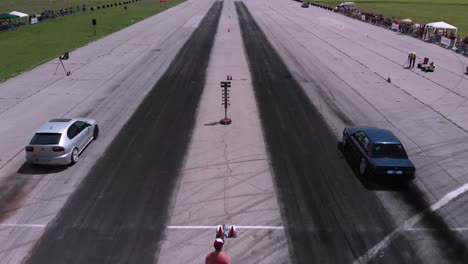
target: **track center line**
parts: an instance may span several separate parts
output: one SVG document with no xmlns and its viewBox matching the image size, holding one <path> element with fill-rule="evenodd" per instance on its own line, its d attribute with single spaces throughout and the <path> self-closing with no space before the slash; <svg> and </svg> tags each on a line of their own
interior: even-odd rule
<svg viewBox="0 0 468 264">
<path fill-rule="evenodd" d="M 238 229 L 248 229 L 267 230 L 284 230 L 284 227 L 282 226 L 235 226 L 237 230 Z M 167 229 L 211 229 L 216 230 L 217 226 L 167 226 Z"/>
<path fill-rule="evenodd" d="M 369 250 L 363 255 L 354 261 L 353 264 L 364 264 L 370 262 L 380 251 L 384 249 L 403 232 L 410 230 L 417 223 L 429 212 L 433 212 L 439 209 L 447 204 L 451 201 L 467 191 L 468 191 L 468 183 L 465 183 L 464 185 L 457 189 L 447 194 L 441 199 L 437 202 L 431 205 L 430 207 L 407 220 L 388 235 L 381 241 Z"/>
</svg>

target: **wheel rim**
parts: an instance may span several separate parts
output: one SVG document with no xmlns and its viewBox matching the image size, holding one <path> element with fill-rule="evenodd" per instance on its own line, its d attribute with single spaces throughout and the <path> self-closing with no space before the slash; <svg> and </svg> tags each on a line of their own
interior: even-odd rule
<svg viewBox="0 0 468 264">
<path fill-rule="evenodd" d="M 360 165 L 360 173 L 362 176 L 365 172 L 366 163 L 364 159 L 362 159 Z"/>
<path fill-rule="evenodd" d="M 78 161 L 78 151 L 75 149 L 74 148 L 72 155 L 73 161 L 76 162 Z"/>
</svg>

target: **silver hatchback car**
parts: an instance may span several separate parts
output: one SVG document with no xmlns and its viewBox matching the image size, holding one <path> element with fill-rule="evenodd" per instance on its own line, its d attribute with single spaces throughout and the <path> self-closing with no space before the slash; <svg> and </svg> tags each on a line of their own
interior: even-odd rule
<svg viewBox="0 0 468 264">
<path fill-rule="evenodd" d="M 99 134 L 99 128 L 95 120 L 84 118 L 76 118 L 74 119 L 53 119 L 41 126 L 36 132 L 28 146 L 25 147 L 26 155 L 26 159 L 29 163 L 47 165 L 72 165 L 77 162 L 81 153 L 92 140 L 97 138 Z"/>
</svg>

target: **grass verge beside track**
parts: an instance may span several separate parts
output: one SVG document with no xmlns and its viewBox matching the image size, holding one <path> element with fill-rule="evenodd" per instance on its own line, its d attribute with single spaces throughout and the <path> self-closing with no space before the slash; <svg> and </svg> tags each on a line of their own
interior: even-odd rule
<svg viewBox="0 0 468 264">
<path fill-rule="evenodd" d="M 129 4 L 126 11 L 123 6 L 114 7 L 92 11 L 87 11 L 37 24 L 6 32 L 0 32 L 0 78 L 0 82 L 26 71 L 57 57 L 67 51 L 71 51 L 119 30 L 129 26 L 148 17 L 163 11 L 169 8 L 184 2 L 186 0 L 169 0 L 166 6 L 160 7 L 159 0 L 142 0 L 140 2 Z M 91 22 L 93 18 L 97 19 L 96 36 L 94 34 Z"/>
<path fill-rule="evenodd" d="M 126 0 L 88 0 L 46 0 L 48 1 L 40 0 L 0 0 L 0 13 L 8 13 L 14 10 L 17 11 L 29 14 L 40 13 L 46 10 L 53 10 L 57 11 L 62 8 L 66 8 L 80 6 L 80 7 L 84 4 L 89 7 L 98 5 L 108 4 L 116 2 L 122 2 Z"/>
<path fill-rule="evenodd" d="M 417 23 L 422 23 L 422 24 L 439 21 L 444 21 L 457 27 L 458 27 L 460 36 L 468 36 L 468 21 L 466 18 L 466 14 L 468 14 L 468 1 L 464 0 L 394 0 L 390 1 L 386 0 L 356 0 L 355 2 L 359 10 L 367 12 L 382 13 L 387 18 L 395 17 L 397 19 L 411 18 Z M 345 1 L 327 0 L 311 0 L 313 2 L 334 7 Z"/>
</svg>

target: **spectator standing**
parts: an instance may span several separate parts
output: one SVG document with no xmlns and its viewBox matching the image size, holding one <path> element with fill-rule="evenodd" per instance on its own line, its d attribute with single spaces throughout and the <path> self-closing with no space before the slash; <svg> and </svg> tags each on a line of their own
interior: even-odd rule
<svg viewBox="0 0 468 264">
<path fill-rule="evenodd" d="M 424 24 L 421 28 L 421 39 L 425 40 L 427 36 L 427 34 L 426 25 Z"/>
<path fill-rule="evenodd" d="M 457 52 L 462 53 L 464 52 L 464 44 L 465 46 L 464 41 L 464 39 L 460 39 L 459 42 L 457 49 Z"/>
<path fill-rule="evenodd" d="M 214 245 L 215 251 L 212 252 L 208 254 L 205 260 L 205 264 L 230 264 L 229 257 L 221 251 L 225 242 L 221 239 L 219 238 L 214 241 Z"/>
<path fill-rule="evenodd" d="M 453 31 L 451 31 L 448 38 L 452 40 L 455 40 L 456 38 L 456 36 Z"/>
<path fill-rule="evenodd" d="M 409 65 L 408 68 L 414 68 L 415 64 L 415 62 L 417 55 L 416 57 L 416 52 L 412 51 L 414 52 L 410 52 L 408 56 Z"/>
</svg>

